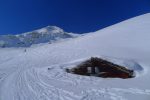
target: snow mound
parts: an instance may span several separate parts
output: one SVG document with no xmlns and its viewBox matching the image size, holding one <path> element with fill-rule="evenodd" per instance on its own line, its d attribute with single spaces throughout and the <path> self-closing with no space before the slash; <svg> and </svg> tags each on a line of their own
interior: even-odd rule
<svg viewBox="0 0 150 100">
<path fill-rule="evenodd" d="M 137 62 L 131 59 L 130 60 L 128 59 L 115 58 L 111 58 L 105 57 L 105 59 L 119 65 L 124 66 L 129 69 L 133 70 L 135 72 L 135 76 L 138 77 L 141 75 L 143 75 L 145 72 L 146 74 L 146 72 L 143 66 L 141 65 Z"/>
</svg>

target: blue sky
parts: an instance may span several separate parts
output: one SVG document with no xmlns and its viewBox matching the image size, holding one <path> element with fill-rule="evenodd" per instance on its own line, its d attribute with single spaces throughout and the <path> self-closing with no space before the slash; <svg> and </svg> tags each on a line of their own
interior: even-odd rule
<svg viewBox="0 0 150 100">
<path fill-rule="evenodd" d="M 82 33 L 94 31 L 111 25 L 127 19 L 132 17 L 150 12 L 150 0 L 0 0 L 0 34 L 17 34 L 30 31 L 33 30 L 44 27 L 48 25 L 54 25 L 63 28 L 65 31 L 78 33 Z"/>
</svg>

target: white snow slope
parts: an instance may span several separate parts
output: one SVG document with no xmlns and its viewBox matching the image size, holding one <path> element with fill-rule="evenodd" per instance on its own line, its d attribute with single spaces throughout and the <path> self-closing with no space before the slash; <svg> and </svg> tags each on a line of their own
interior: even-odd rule
<svg viewBox="0 0 150 100">
<path fill-rule="evenodd" d="M 146 14 L 139 16 L 117 24 L 98 31 L 96 32 L 90 33 L 84 36 L 72 39 L 58 43 L 50 44 L 45 44 L 38 46 L 29 47 L 25 53 L 23 48 L 1 48 L 0 51 L 0 100 L 150 100 L 150 14 Z M 135 78 L 128 79 L 110 78 L 105 78 L 83 76 L 71 74 L 64 71 L 64 68 L 74 66 L 82 61 L 92 56 L 102 57 L 111 61 L 115 63 L 123 65 L 135 70 L 136 74 Z"/>
</svg>

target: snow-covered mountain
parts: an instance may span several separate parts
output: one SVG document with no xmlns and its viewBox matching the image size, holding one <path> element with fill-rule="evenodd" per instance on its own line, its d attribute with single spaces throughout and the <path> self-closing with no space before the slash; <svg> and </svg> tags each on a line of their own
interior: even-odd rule
<svg viewBox="0 0 150 100">
<path fill-rule="evenodd" d="M 28 47 L 32 45 L 32 44 L 47 43 L 47 42 L 50 43 L 58 41 L 64 39 L 69 38 L 73 38 L 77 36 L 78 35 L 76 35 L 72 33 L 70 33 L 64 32 L 64 30 L 58 27 L 54 26 L 47 26 L 47 27 L 37 30 L 30 32 L 25 33 L 16 35 L 1 35 L 0 38 L 0 47 Z"/>
<path fill-rule="evenodd" d="M 150 98 L 150 34 L 150 14 L 148 13 L 122 22 L 117 24 L 95 32 L 90 33 L 81 37 L 64 41 L 58 43 L 50 44 L 44 44 L 40 46 L 34 46 L 27 48 L 26 52 L 24 52 L 24 48 L 1 48 L 0 51 L 0 100 L 149 100 Z M 75 74 L 66 73 L 64 69 L 69 68 L 75 66 L 81 62 L 93 56 L 103 58 L 115 63 L 125 66 L 135 71 L 135 78 L 128 79 L 110 78 L 104 78 L 75 75 Z"/>
</svg>

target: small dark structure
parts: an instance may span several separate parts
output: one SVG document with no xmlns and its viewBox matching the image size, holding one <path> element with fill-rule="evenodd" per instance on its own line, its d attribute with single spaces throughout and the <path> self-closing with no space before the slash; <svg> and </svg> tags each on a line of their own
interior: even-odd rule
<svg viewBox="0 0 150 100">
<path fill-rule="evenodd" d="M 74 68 L 70 69 L 66 69 L 67 72 L 70 73 L 89 76 L 94 76 L 106 78 L 123 78 L 123 79 L 135 77 L 134 76 L 133 74 L 134 74 L 133 70 L 130 70 L 125 67 L 115 64 L 103 59 L 95 57 L 91 57 L 90 59 L 78 65 Z"/>
</svg>

